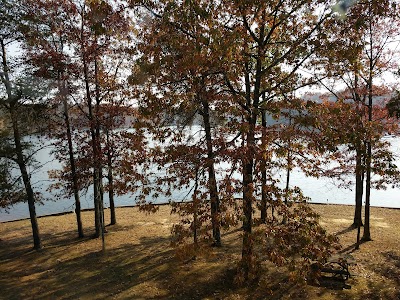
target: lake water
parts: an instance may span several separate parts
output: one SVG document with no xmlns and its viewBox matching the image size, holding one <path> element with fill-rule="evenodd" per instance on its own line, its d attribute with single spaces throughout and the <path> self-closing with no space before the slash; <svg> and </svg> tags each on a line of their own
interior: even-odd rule
<svg viewBox="0 0 400 300">
<path fill-rule="evenodd" d="M 350 189 L 338 188 L 336 183 L 333 179 L 306 177 L 300 170 L 294 170 L 291 174 L 290 186 L 299 186 L 302 190 L 305 196 L 309 197 L 313 203 L 347 204 L 354 205 L 354 188 Z M 45 147 L 36 154 L 36 159 L 44 165 L 32 175 L 35 191 L 40 191 L 51 200 L 52 195 L 46 191 L 49 181 L 47 171 L 60 168 L 60 164 L 55 160 L 51 154 L 51 147 Z M 400 189 L 396 188 L 389 188 L 386 190 L 371 190 L 371 205 L 382 207 L 400 208 Z M 42 205 L 36 204 L 37 215 L 40 216 L 72 211 L 74 210 L 74 201 L 72 198 L 53 201 L 45 201 Z M 0 209 L 0 222 L 22 219 L 29 217 L 28 207 L 27 203 L 19 203 L 6 210 Z M 171 197 L 167 198 L 160 196 L 155 203 L 164 203 L 171 199 L 175 201 L 183 201 L 187 195 L 187 191 L 182 191 L 175 191 Z M 130 206 L 135 205 L 135 197 L 128 195 L 114 197 L 117 206 Z M 85 195 L 81 195 L 81 200 L 82 208 L 93 208 L 93 195 L 90 191 Z M 400 138 L 393 138 L 391 137 L 387 138 L 392 144 L 391 148 L 394 153 L 400 153 Z M 282 186 L 285 181 L 285 172 L 276 175 L 282 178 Z M 109 205 L 108 198 L 105 193 L 105 207 Z M 400 165 L 400 160 L 398 157 L 395 164 Z M 42 141 L 42 146 L 46 143 Z"/>
</svg>

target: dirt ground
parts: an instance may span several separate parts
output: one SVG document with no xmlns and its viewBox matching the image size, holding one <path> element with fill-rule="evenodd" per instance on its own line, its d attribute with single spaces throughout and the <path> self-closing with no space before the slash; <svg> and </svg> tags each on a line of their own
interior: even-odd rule
<svg viewBox="0 0 400 300">
<path fill-rule="evenodd" d="M 343 246 L 342 253 L 350 253 L 357 264 L 350 267 L 351 277 L 345 282 L 329 279 L 322 281 L 320 286 L 295 283 L 288 280 L 286 269 L 274 267 L 270 262 L 262 263 L 262 271 L 259 280 L 245 286 L 237 286 L 234 282 L 236 263 L 241 257 L 240 230 L 233 229 L 222 234 L 223 247 L 219 248 L 209 248 L 195 260 L 178 260 L 170 243 L 171 227 L 178 217 L 170 214 L 170 207 L 165 205 L 157 213 L 149 215 L 139 212 L 137 208 L 117 208 L 117 225 L 107 227 L 106 242 L 106 253 L 102 252 L 101 239 L 92 239 L 93 229 L 93 212 L 83 212 L 83 219 L 86 238 L 77 239 L 75 214 L 38 218 L 44 248 L 40 251 L 32 251 L 30 220 L 0 223 L 0 299 L 239 299 L 400 299 L 400 210 L 377 208 L 371 209 L 371 234 L 373 241 L 362 244 L 359 250 L 354 251 L 356 230 L 350 230 L 354 208 L 350 206 L 328 205 L 312 205 L 321 215 L 321 222 L 329 231 L 338 235 Z"/>
</svg>

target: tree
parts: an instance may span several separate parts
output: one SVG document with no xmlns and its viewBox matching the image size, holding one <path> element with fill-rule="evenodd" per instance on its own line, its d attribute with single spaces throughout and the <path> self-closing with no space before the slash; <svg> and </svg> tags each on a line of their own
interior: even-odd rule
<svg viewBox="0 0 400 300">
<path fill-rule="evenodd" d="M 24 192 L 28 204 L 33 237 L 34 249 L 39 249 L 42 247 L 38 223 L 36 216 L 36 210 L 35 206 L 36 196 L 32 188 L 31 179 L 27 166 L 30 157 L 26 155 L 26 148 L 22 140 L 23 136 L 23 131 L 21 125 L 20 112 L 24 107 L 24 102 L 28 100 L 33 95 L 29 93 L 29 87 L 22 81 L 18 82 L 13 76 L 17 76 L 17 68 L 11 64 L 8 55 L 8 50 L 13 44 L 21 39 L 20 31 L 16 30 L 20 16 L 18 12 L 20 7 L 12 1 L 2 1 L 2 5 L 0 9 L 0 42 L 1 50 L 0 55 L 2 60 L 0 76 L 3 88 L 1 93 L 0 104 L 3 110 L 7 112 L 11 127 L 12 141 L 9 145 L 9 150 L 12 152 L 6 151 L 7 155 L 2 158 L 10 159 L 16 163 L 20 171 L 25 191 Z"/>
<path fill-rule="evenodd" d="M 77 107 L 78 114 L 84 118 L 76 118 L 82 123 L 76 127 L 84 140 L 84 128 L 89 128 L 91 151 L 85 151 L 92 156 L 86 168 L 93 170 L 92 178 L 95 214 L 95 236 L 102 236 L 104 242 L 103 189 L 103 174 L 104 162 L 102 150 L 102 144 L 103 124 L 101 124 L 101 105 L 113 97 L 123 97 L 122 93 L 116 96 L 122 85 L 123 76 L 121 71 L 124 60 L 122 49 L 128 46 L 131 35 L 124 3 L 112 3 L 108 1 L 81 1 L 75 2 L 63 1 L 60 5 L 52 1 L 27 1 L 27 18 L 33 20 L 34 27 L 26 29 L 31 38 L 31 58 L 39 68 L 38 72 L 57 80 L 60 93 L 61 106 L 64 107 L 64 121 L 68 122 L 66 114 L 70 105 Z M 70 155 L 68 161 L 72 182 L 79 182 L 78 174 L 72 175 L 74 169 Z M 82 188 L 74 184 L 74 195 L 78 196 L 77 189 Z M 35 14 L 36 10 L 43 13 L 43 18 Z M 72 140 L 69 144 L 70 154 L 72 153 Z M 78 147 L 86 145 L 77 143 Z"/>
<path fill-rule="evenodd" d="M 321 47 L 324 52 L 320 57 L 323 62 L 319 67 L 325 64 L 326 68 L 322 68 L 330 78 L 340 79 L 345 86 L 344 92 L 339 92 L 336 80 L 326 81 L 320 80 L 323 86 L 329 90 L 337 99 L 344 99 L 354 101 L 357 105 L 353 106 L 359 113 L 358 124 L 363 127 L 362 132 L 368 134 L 352 146 L 356 148 L 356 204 L 354 220 L 354 226 L 361 226 L 361 212 L 363 189 L 364 173 L 366 184 L 366 223 L 364 227 L 364 240 L 370 240 L 369 223 L 369 211 L 372 165 L 372 156 L 374 143 L 379 143 L 379 136 L 375 137 L 376 132 L 372 130 L 374 124 L 380 117 L 374 118 L 373 111 L 378 99 L 391 94 L 390 90 L 382 84 L 378 82 L 386 72 L 395 67 L 393 59 L 394 55 L 391 44 L 396 43 L 398 33 L 397 26 L 388 25 L 395 21 L 394 14 L 396 3 L 391 1 L 386 1 L 378 3 L 368 1 L 355 3 L 347 12 L 347 17 L 343 19 L 334 21 L 331 27 L 333 31 L 332 38 L 325 47 Z M 332 54 L 331 50 L 333 45 L 339 50 Z M 381 134 L 385 131 L 380 130 Z"/>
<path fill-rule="evenodd" d="M 148 30 L 144 36 L 144 40 L 140 49 L 142 56 L 139 72 L 151 73 L 151 79 L 157 91 L 162 91 L 163 95 L 150 101 L 146 97 L 146 102 L 141 105 L 154 113 L 155 107 L 161 114 L 167 112 L 173 115 L 179 113 L 186 114 L 182 124 L 193 119 L 196 115 L 200 116 L 204 131 L 204 140 L 199 141 L 202 145 L 204 155 L 201 159 L 201 166 L 193 162 L 197 169 L 204 167 L 207 171 L 207 187 L 210 200 L 213 243 L 217 246 L 221 246 L 221 206 L 215 168 L 218 154 L 215 148 L 220 148 L 224 138 L 216 136 L 215 121 L 220 115 L 226 93 L 222 92 L 221 85 L 223 79 L 220 65 L 215 62 L 221 55 L 221 40 L 216 37 L 213 28 L 219 4 L 208 3 L 204 4 L 197 1 L 191 1 L 180 6 L 170 5 L 166 3 L 157 3 L 157 10 L 148 7 L 154 18 L 151 22 L 147 24 Z M 182 148 L 182 153 L 176 152 L 177 158 L 188 155 L 186 151 Z M 177 134 L 175 139 L 181 139 L 180 142 L 185 143 L 181 135 Z M 194 149 L 191 145 L 187 145 L 187 150 Z M 160 123 L 152 127 L 159 129 Z M 140 75 L 134 73 L 132 77 Z"/>
<path fill-rule="evenodd" d="M 387 111 L 376 103 L 373 108 L 374 116 L 373 122 L 369 122 L 365 114 L 360 114 L 360 103 L 339 99 L 335 101 L 326 101 L 308 108 L 308 117 L 315 118 L 310 124 L 315 125 L 315 130 L 310 129 L 309 135 L 310 147 L 316 147 L 321 153 L 321 157 L 314 159 L 315 169 L 315 174 L 332 178 L 339 179 L 340 186 L 349 187 L 354 184 L 354 174 L 356 185 L 356 200 L 362 201 L 363 187 L 363 179 L 365 172 L 365 139 L 370 136 L 375 145 L 372 155 L 371 171 L 376 175 L 371 181 L 371 186 L 378 189 L 384 189 L 389 184 L 395 185 L 400 174 L 394 162 L 394 157 L 389 148 L 389 143 L 380 139 L 387 132 L 392 132 L 396 130 L 397 124 L 387 118 Z M 356 247 L 360 240 L 359 232 L 361 224 L 359 223 L 353 227 L 358 229 Z M 361 218 L 362 202 L 360 206 L 356 206 L 356 212 Z M 349 99 L 344 96 L 348 93 L 340 93 L 345 99 Z"/>
<path fill-rule="evenodd" d="M 122 40 L 122 33 L 129 39 L 130 37 L 128 30 L 128 20 L 124 13 L 125 7 L 122 5 L 113 6 L 109 1 L 91 1 L 80 6 L 78 14 L 81 22 L 80 27 L 76 31 L 78 39 L 75 40 L 80 59 L 82 69 L 81 78 L 84 84 L 84 88 L 86 99 L 87 116 L 91 138 L 93 158 L 93 177 L 95 218 L 96 236 L 101 235 L 104 242 L 104 221 L 103 198 L 103 167 L 101 137 L 101 126 L 100 119 L 101 103 L 106 101 L 109 94 L 107 90 L 107 84 L 102 84 L 108 82 L 107 78 L 114 77 L 120 74 L 120 64 L 115 65 L 108 69 L 106 63 L 111 63 L 113 53 L 121 53 L 117 51 L 118 45 L 123 45 Z"/>
<path fill-rule="evenodd" d="M 121 174 L 120 170 L 124 160 L 133 165 L 139 165 L 141 159 L 136 160 L 132 160 L 129 154 L 132 151 L 139 150 L 138 153 L 143 152 L 144 145 L 141 143 L 144 139 L 139 130 L 134 129 L 129 131 L 125 130 L 124 127 L 128 126 L 128 128 L 133 125 L 134 122 L 127 122 L 127 117 L 131 116 L 132 110 L 129 106 L 126 106 L 115 99 L 110 99 L 110 102 L 101 106 L 100 117 L 101 122 L 105 135 L 102 140 L 103 147 L 105 154 L 104 158 L 107 171 L 105 178 L 107 179 L 107 183 L 105 186 L 105 190 L 107 191 L 110 204 L 110 225 L 116 225 L 116 217 L 114 196 L 124 184 L 124 178 L 116 178 L 116 174 Z M 131 177 L 134 173 L 131 167 Z M 122 187 L 123 193 L 127 190 Z M 129 191 L 134 193 L 134 190 Z"/>
<path fill-rule="evenodd" d="M 387 1 L 381 5 L 369 1 L 366 3 L 360 3 L 354 10 L 359 9 L 363 9 L 365 14 L 361 14 L 362 19 L 365 23 L 365 32 L 363 37 L 363 41 L 365 52 L 365 69 L 360 72 L 361 77 L 366 84 L 368 99 L 367 108 L 368 106 L 368 121 L 373 122 L 373 113 L 374 80 L 381 71 L 380 66 L 384 64 L 388 65 L 392 56 L 391 53 L 386 54 L 388 44 L 399 37 L 399 32 L 392 29 L 393 23 L 392 24 L 396 9 L 396 2 Z M 366 170 L 366 192 L 365 215 L 365 222 L 362 240 L 366 241 L 371 240 L 370 227 L 370 198 L 372 163 L 372 155 L 373 141 L 371 137 L 367 140 Z M 399 27 L 395 26 L 396 30 Z"/>
<path fill-rule="evenodd" d="M 270 104 L 284 95 L 295 90 L 304 84 L 299 78 L 298 70 L 313 54 L 318 44 L 318 35 L 320 26 L 330 15 L 330 8 L 322 3 L 310 1 L 298 1 L 287 3 L 283 1 L 275 2 L 265 2 L 247 1 L 246 3 L 236 2 L 229 3 L 226 8 L 232 38 L 232 58 L 225 72 L 225 81 L 230 91 L 236 98 L 236 104 L 240 108 L 244 121 L 241 125 L 243 129 L 244 137 L 242 150 L 243 218 L 243 232 L 242 268 L 244 278 L 247 279 L 254 265 L 253 258 L 252 224 L 253 220 L 252 208 L 254 201 L 255 182 L 253 173 L 258 146 L 256 141 L 257 133 L 257 119 L 261 110 L 269 110 Z"/>
<path fill-rule="evenodd" d="M 70 104 L 68 100 L 69 93 L 67 83 L 71 76 L 71 69 L 74 69 L 74 64 L 68 61 L 68 55 L 65 48 L 65 42 L 68 46 L 67 28 L 70 26 L 71 16 L 76 10 L 74 6 L 66 2 L 61 2 L 61 8 L 56 12 L 51 9 L 56 5 L 50 1 L 45 2 L 39 1 L 24 1 L 24 17 L 26 30 L 24 32 L 27 42 L 28 58 L 31 64 L 36 67 L 35 75 L 55 81 L 58 92 L 53 101 L 53 107 L 55 105 L 54 116 L 59 115 L 57 110 L 61 107 L 62 121 L 60 122 L 53 117 L 53 126 L 49 131 L 50 137 L 58 139 L 58 144 L 62 148 L 58 151 L 63 151 L 65 145 L 62 140 L 67 140 L 66 148 L 68 149 L 67 167 L 69 171 L 67 175 L 67 182 L 70 182 L 72 191 L 75 201 L 75 210 L 77 223 L 78 237 L 84 236 L 81 218 L 81 208 L 79 192 L 80 191 L 76 160 L 73 142 L 70 113 Z M 64 195 L 69 196 L 71 192 L 68 192 Z"/>
</svg>

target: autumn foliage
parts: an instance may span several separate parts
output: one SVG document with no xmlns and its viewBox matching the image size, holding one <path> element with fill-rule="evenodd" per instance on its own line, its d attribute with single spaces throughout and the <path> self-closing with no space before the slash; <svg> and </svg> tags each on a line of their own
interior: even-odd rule
<svg viewBox="0 0 400 300">
<path fill-rule="evenodd" d="M 59 1 L 25 0 L 19 28 L 25 64 L 30 66 L 33 75 L 48 83 L 47 107 L 49 111 L 47 137 L 53 141 L 55 158 L 62 163 L 62 169 L 51 171 L 50 175 L 56 182 L 50 187 L 64 197 L 74 196 L 79 238 L 84 236 L 80 215 L 80 196 L 86 193 L 93 196 L 95 238 L 101 236 L 105 252 L 104 198 L 110 199 L 111 226 L 118 222 L 115 210 L 118 195 L 130 195 L 133 203 L 148 213 L 156 210 L 159 200 L 171 203 L 171 213 L 179 214 L 180 222 L 172 227 L 172 243 L 185 258 L 195 258 L 212 246 L 223 247 L 222 232 L 240 227 L 242 250 L 237 270 L 237 282 L 246 282 L 257 277 L 260 260 L 268 259 L 280 267 L 286 266 L 294 277 L 305 279 L 312 263 L 323 264 L 339 247 L 338 239 L 325 231 L 299 188 L 291 185 L 292 170 L 301 169 L 306 176 L 336 178 L 344 188 L 355 186 L 355 226 L 361 227 L 362 194 L 367 194 L 364 240 L 369 240 L 369 189 L 397 185 L 400 174 L 387 144 L 381 137 L 398 131 L 397 122 L 388 115 L 387 107 L 398 116 L 394 100 L 385 105 L 394 89 L 381 82 L 383 74 L 395 68 L 395 51 L 386 42 L 394 42 L 398 32 L 387 25 L 390 20 L 398 21 L 394 3 L 387 1 L 377 4 L 373 1 L 356 2 L 340 15 L 331 1 L 302 0 L 294 1 L 113 1 L 105 0 Z M 17 201 L 22 197 L 11 185 L 6 173 L 2 171 L 7 165 L 0 160 L 0 184 Z M 304 92 L 308 86 L 325 91 L 316 95 Z M 3 75 L 9 67 L 4 63 L 6 45 L 2 41 Z M 8 93 L 9 79 L 0 75 Z"/>
</svg>

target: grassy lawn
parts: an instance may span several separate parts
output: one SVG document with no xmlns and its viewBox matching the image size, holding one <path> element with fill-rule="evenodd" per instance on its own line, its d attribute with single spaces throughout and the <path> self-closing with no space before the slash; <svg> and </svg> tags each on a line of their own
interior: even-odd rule
<svg viewBox="0 0 400 300">
<path fill-rule="evenodd" d="M 170 244 L 170 230 L 177 217 L 170 214 L 169 206 L 161 206 L 158 212 L 150 215 L 139 212 L 137 208 L 117 208 L 117 225 L 107 227 L 106 242 L 106 253 L 102 253 L 101 239 L 90 239 L 93 232 L 93 212 L 83 212 L 83 222 L 87 238 L 77 239 L 74 214 L 39 218 L 39 222 L 44 248 L 38 252 L 32 250 L 30 220 L 0 223 L 0 299 L 344 299 L 400 299 L 400 210 L 371 208 L 371 233 L 373 241 L 362 244 L 360 250 L 354 251 L 356 231 L 349 229 L 354 208 L 350 206 L 328 205 L 312 205 L 322 216 L 321 222 L 328 230 L 339 235 L 343 248 L 340 252 L 352 254 L 357 264 L 349 268 L 353 276 L 345 283 L 335 280 L 322 280 L 320 286 L 295 283 L 288 280 L 288 274 L 284 268 L 278 268 L 267 262 L 261 263 L 261 272 L 259 280 L 246 286 L 237 286 L 234 282 L 236 264 L 241 254 L 241 243 L 240 230 L 234 229 L 223 233 L 223 248 L 207 248 L 196 260 L 179 260 Z"/>
</svg>

